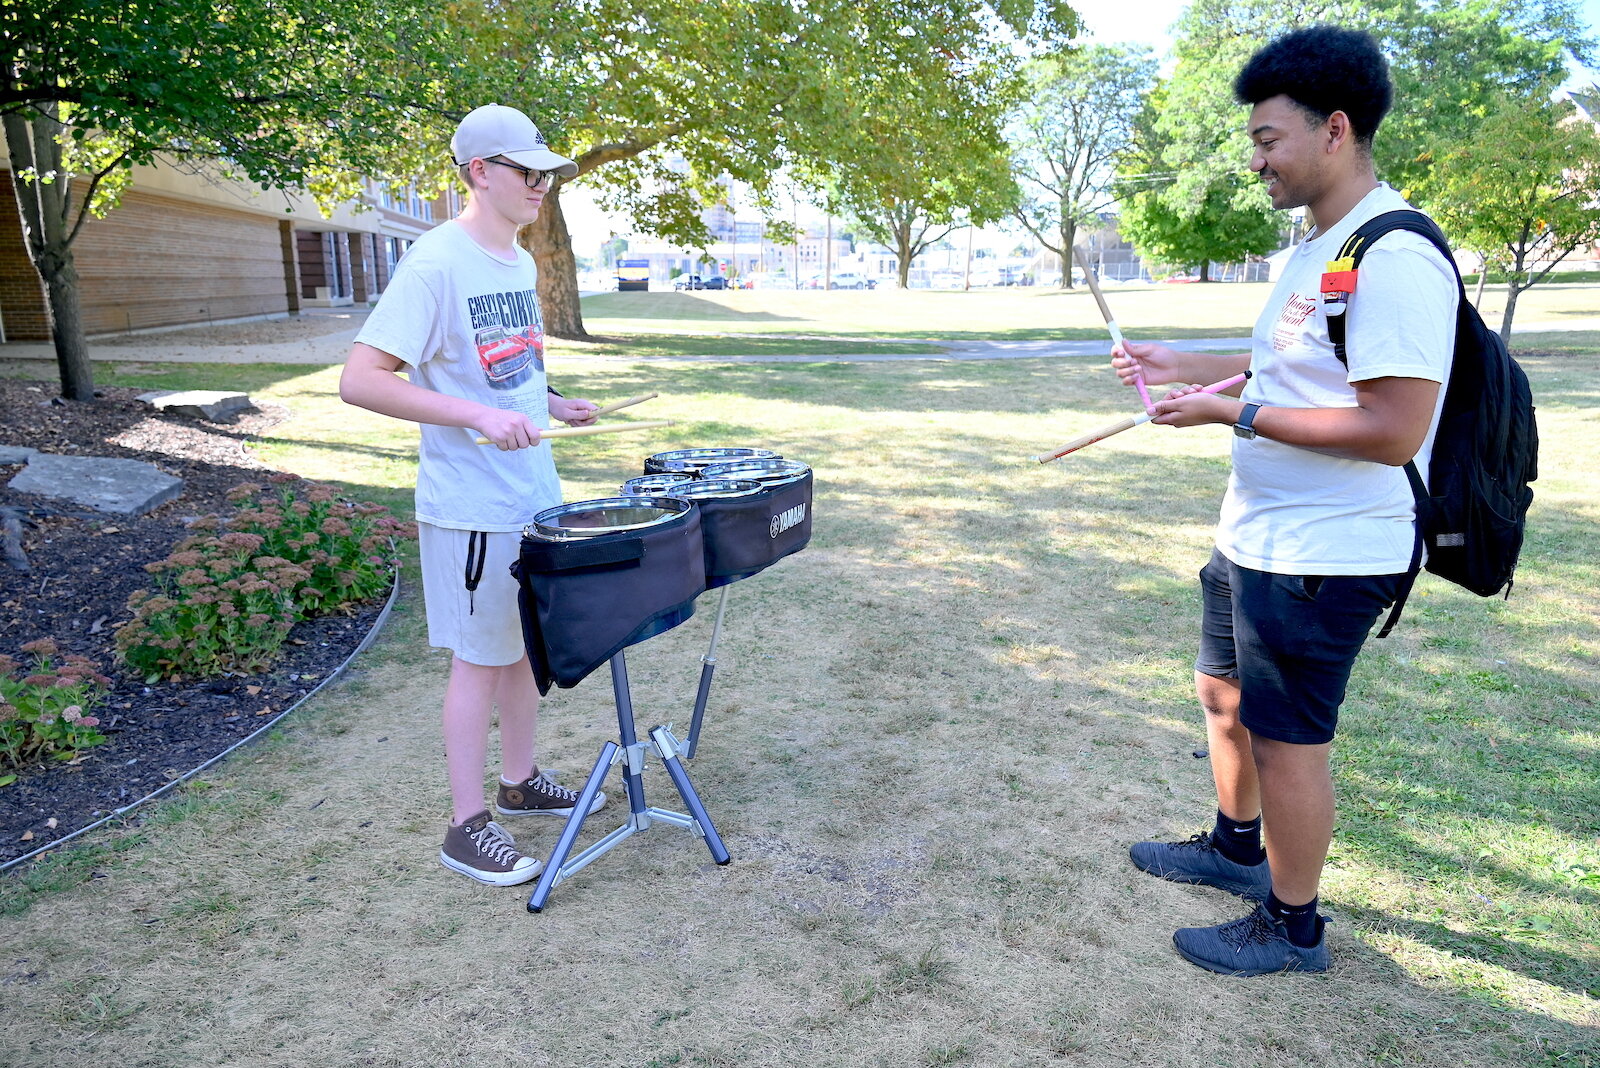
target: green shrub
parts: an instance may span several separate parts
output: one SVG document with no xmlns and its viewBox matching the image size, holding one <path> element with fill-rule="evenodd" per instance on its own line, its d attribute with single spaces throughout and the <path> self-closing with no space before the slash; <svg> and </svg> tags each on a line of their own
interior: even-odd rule
<svg viewBox="0 0 1600 1068">
<path fill-rule="evenodd" d="M 253 674 L 270 666 L 292 626 L 302 616 L 293 598 L 293 589 L 306 578 L 306 570 L 278 557 L 256 554 L 263 540 L 256 534 L 230 532 L 223 535 L 185 539 L 168 558 L 145 567 L 157 576 L 157 591 L 136 591 L 128 600 L 135 617 L 118 631 L 117 644 L 127 664 L 150 680 L 215 675 L 231 672 Z"/>
<path fill-rule="evenodd" d="M 193 525 L 199 533 L 182 541 L 166 559 L 146 566 L 156 577 L 156 590 L 135 592 L 129 603 L 135 617 L 118 631 L 117 644 L 126 663 L 149 679 L 211 676 L 231 672 L 254 674 L 270 667 L 294 623 L 314 615 L 345 611 L 388 590 L 397 564 L 393 540 L 415 536 L 415 525 L 395 521 L 381 505 L 340 500 L 331 487 L 290 478 L 276 495 L 264 500 L 262 486 L 244 483 L 228 495 L 243 507 L 227 522 L 210 515 Z"/>
<path fill-rule="evenodd" d="M 91 660 L 75 655 L 61 656 L 53 640 L 46 638 L 23 645 L 22 650 L 33 658 L 32 671 L 21 674 L 22 665 L 9 656 L 0 656 L 0 767 L 11 772 L 41 759 L 71 760 L 83 749 L 103 743 L 107 738 L 96 729 L 101 721 L 89 713 L 104 699 L 112 683 Z M 0 776 L 0 786 L 15 780 L 15 773 Z"/>
</svg>

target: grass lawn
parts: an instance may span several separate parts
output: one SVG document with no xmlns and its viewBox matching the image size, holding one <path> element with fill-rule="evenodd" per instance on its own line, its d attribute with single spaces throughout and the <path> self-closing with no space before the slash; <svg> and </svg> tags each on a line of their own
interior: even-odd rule
<svg viewBox="0 0 1600 1068">
<path fill-rule="evenodd" d="M 442 870 L 434 857 L 447 808 L 435 727 L 446 661 L 425 646 L 414 570 L 395 622 L 355 673 L 291 720 L 274 742 L 243 753 L 146 817 L 0 884 L 7 1003 L 0 1064 L 128 1064 L 951 1065 L 1600 1066 L 1600 570 L 1593 553 L 1599 511 L 1588 481 L 1600 443 L 1600 336 L 1550 335 L 1529 358 L 1544 446 L 1525 559 L 1511 600 L 1482 600 L 1425 576 L 1394 636 L 1370 643 L 1356 669 L 1334 753 L 1340 817 L 1324 891 L 1336 964 L 1328 975 L 1230 980 L 1199 972 L 1172 953 L 1171 929 L 1243 914 L 1226 894 L 1151 880 L 1127 863 L 1126 845 L 1149 834 L 1182 838 L 1210 822 L 1213 800 L 1191 680 L 1198 571 L 1228 471 L 1226 432 L 1143 427 L 1048 466 L 1027 458 L 1131 410 L 1101 359 L 756 365 L 563 357 L 563 391 L 608 400 L 659 389 L 661 398 L 622 414 L 679 420 L 672 430 L 555 442 L 569 500 L 608 494 L 650 451 L 711 444 L 769 445 L 816 468 L 815 537 L 806 552 L 732 588 L 705 735 L 690 771 L 735 859 L 720 869 L 693 838 L 666 826 L 635 837 L 556 888 L 543 915 L 525 913 L 526 890 L 480 888 Z M 227 380 L 294 412 L 258 449 L 268 462 L 406 507 L 416 450 L 410 429 L 337 403 L 337 367 L 145 367 L 101 380 L 164 387 Z M 793 305 L 766 304 L 773 332 L 914 337 L 966 329 L 963 317 L 858 294 L 787 294 Z M 628 652 L 639 724 L 687 720 L 715 605 L 705 598 L 695 620 Z M 540 747 L 569 783 L 579 779 L 616 726 L 604 672 L 547 699 Z M 1195 322 L 1167 309 L 1204 286 L 1170 286 L 1142 296 L 1108 293 L 1127 330 Z M 1017 293 L 1086 330 L 1095 328 L 1088 296 Z M 530 852 L 549 851 L 558 827 L 514 825 Z M 739 313 L 736 293 L 659 296 Z M 839 298 L 840 316 L 805 320 L 804 297 Z M 621 822 L 617 799 L 585 827 L 586 842 Z M 653 804 L 676 803 L 654 762 L 645 777 Z"/>
</svg>

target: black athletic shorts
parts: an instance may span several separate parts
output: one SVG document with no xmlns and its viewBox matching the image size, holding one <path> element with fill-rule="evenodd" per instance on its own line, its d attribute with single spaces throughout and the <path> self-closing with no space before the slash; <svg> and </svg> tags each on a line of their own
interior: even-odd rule
<svg viewBox="0 0 1600 1068">
<path fill-rule="evenodd" d="M 1405 574 L 1377 576 L 1290 576 L 1239 567 L 1216 550 L 1200 574 L 1203 604 L 1201 644 L 1195 667 L 1201 674 L 1241 680 L 1240 722 L 1254 734 L 1290 743 L 1319 744 L 1331 742 L 1353 664 L 1375 621 L 1393 602 Z"/>
</svg>

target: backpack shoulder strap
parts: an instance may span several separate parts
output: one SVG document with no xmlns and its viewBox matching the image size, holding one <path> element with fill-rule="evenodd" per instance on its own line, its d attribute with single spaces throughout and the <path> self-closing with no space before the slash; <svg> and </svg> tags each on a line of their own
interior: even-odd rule
<svg viewBox="0 0 1600 1068">
<path fill-rule="evenodd" d="M 1339 259 L 1350 258 L 1357 269 L 1365 254 L 1378 239 L 1395 230 L 1403 230 L 1419 234 L 1432 242 L 1457 276 L 1459 297 L 1465 298 L 1464 283 L 1456 266 L 1453 252 L 1443 232 L 1433 220 L 1421 212 L 1411 209 L 1400 209 L 1381 214 L 1363 224 L 1347 238 L 1339 253 Z M 1345 320 L 1343 315 L 1328 315 L 1327 320 L 1329 335 L 1336 356 L 1342 365 L 1349 366 L 1345 345 Z"/>
<path fill-rule="evenodd" d="M 1435 246 L 1456 275 L 1460 301 L 1465 302 L 1465 288 L 1447 239 L 1436 223 L 1423 213 L 1410 209 L 1401 209 L 1380 214 L 1358 227 L 1340 248 L 1339 259 L 1349 258 L 1357 269 L 1366 252 L 1378 239 L 1395 230 L 1414 232 L 1426 238 Z M 1417 521 L 1412 558 L 1405 578 L 1378 637 L 1386 637 L 1398 621 L 1422 562 L 1423 542 L 1421 523 Z M 1327 318 L 1327 327 L 1334 351 L 1341 364 L 1349 367 L 1345 346 L 1345 314 L 1329 314 Z M 1407 461 L 1404 469 L 1419 511 L 1429 494 L 1414 461 Z"/>
</svg>

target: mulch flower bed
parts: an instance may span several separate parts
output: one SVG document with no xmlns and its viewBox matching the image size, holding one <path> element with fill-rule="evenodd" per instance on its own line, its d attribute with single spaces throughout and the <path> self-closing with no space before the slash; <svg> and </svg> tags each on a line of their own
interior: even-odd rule
<svg viewBox="0 0 1600 1068">
<path fill-rule="evenodd" d="M 155 412 L 135 399 L 142 390 L 106 388 L 93 404 L 60 402 L 56 383 L 0 379 L 0 445 L 27 446 L 54 453 L 136 459 L 184 480 L 180 497 L 138 517 L 96 514 L 70 502 L 15 492 L 6 485 L 21 467 L 0 465 L 0 507 L 23 520 L 21 544 L 29 570 L 0 564 L 0 654 L 26 660 L 21 647 L 37 639 L 52 638 L 63 653 L 89 657 L 114 684 L 96 713 L 109 740 L 71 761 L 30 768 L 0 791 L 0 863 L 24 855 L 146 795 L 224 750 L 315 688 L 362 641 L 381 610 L 381 603 L 364 606 L 353 616 L 329 616 L 296 624 L 281 658 L 264 674 L 189 682 L 147 683 L 115 659 L 116 626 L 131 618 L 127 597 L 152 583 L 144 565 L 163 559 L 199 516 L 234 512 L 226 493 L 241 482 L 261 482 L 270 470 L 252 459 L 243 447 L 253 436 L 287 418 L 287 410 L 268 404 L 225 425 Z"/>
</svg>

